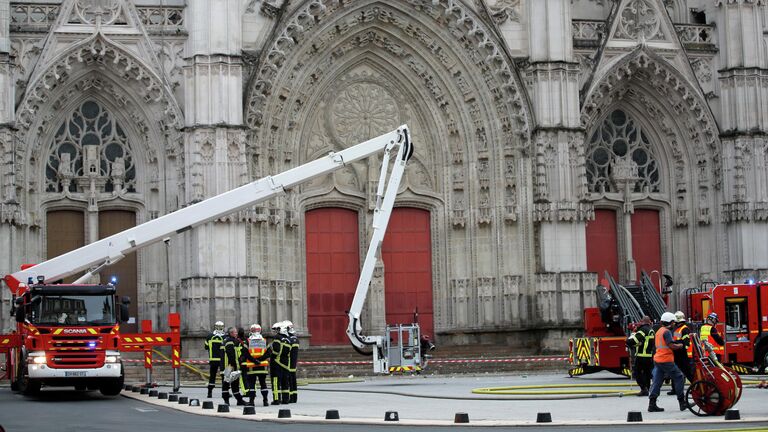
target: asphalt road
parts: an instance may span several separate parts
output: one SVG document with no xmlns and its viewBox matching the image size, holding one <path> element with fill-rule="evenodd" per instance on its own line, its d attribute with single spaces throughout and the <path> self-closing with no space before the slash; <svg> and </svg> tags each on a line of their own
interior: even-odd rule
<svg viewBox="0 0 768 432">
<path fill-rule="evenodd" d="M 68 390 L 46 390 L 39 397 L 30 398 L 11 392 L 8 387 L 0 387 L 0 424 L 7 432 L 51 430 L 59 432 L 70 432 L 104 431 L 117 432 L 158 431 L 210 432 L 223 431 L 230 432 L 259 430 L 287 432 L 300 431 L 388 431 L 386 432 L 413 430 L 415 427 L 337 425 L 285 424 L 224 419 L 183 413 L 172 409 L 148 404 L 124 397 L 103 397 L 99 392 L 79 392 Z M 768 424 L 722 424 L 689 426 L 623 425 L 621 431 L 731 430 L 735 429 L 747 431 L 768 430 Z M 613 431 L 617 426 L 599 427 L 592 426 L 580 428 L 547 427 L 543 425 L 535 427 L 534 431 L 593 431 L 598 430 Z M 456 430 L 456 427 L 418 427 L 419 432 Z M 513 429 L 494 427 L 493 431 L 505 431 Z"/>
</svg>

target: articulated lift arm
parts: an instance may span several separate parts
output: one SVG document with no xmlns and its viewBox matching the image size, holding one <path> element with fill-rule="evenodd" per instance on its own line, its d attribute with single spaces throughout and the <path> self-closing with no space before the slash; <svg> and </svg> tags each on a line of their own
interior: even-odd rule
<svg viewBox="0 0 768 432">
<path fill-rule="evenodd" d="M 375 361 L 379 361 L 379 357 L 386 359 L 386 354 L 376 356 L 376 350 L 382 347 L 382 336 L 362 336 L 362 327 L 360 321 L 360 316 L 369 288 L 377 260 L 393 207 L 396 194 L 403 176 L 405 167 L 412 153 L 412 148 L 407 135 L 404 144 L 400 147 L 394 161 L 392 170 L 387 181 L 387 169 L 383 169 L 389 165 L 390 152 L 385 153 L 377 189 L 376 202 L 373 218 L 373 231 L 366 257 L 361 272 L 351 307 L 348 313 L 349 320 L 347 334 L 354 348 L 360 352 L 364 352 L 364 348 L 374 346 Z M 375 365 L 376 372 L 381 371 Z"/>
<path fill-rule="evenodd" d="M 396 130 L 338 152 L 332 152 L 324 157 L 273 176 L 268 176 L 250 183 L 90 244 L 7 276 L 3 279 L 15 295 L 18 291 L 19 284 L 28 282 L 30 278 L 36 283 L 38 276 L 44 277 L 46 283 L 50 283 L 84 270 L 91 269 L 85 276 L 95 273 L 102 267 L 116 262 L 137 249 L 159 241 L 174 233 L 180 233 L 279 195 L 297 185 L 339 169 L 346 165 L 384 151 L 385 155 L 382 167 L 382 179 L 387 175 L 389 154 L 393 148 L 399 147 L 398 158 L 402 165 L 395 164 L 395 171 L 399 168 L 399 176 L 402 176 L 402 167 L 412 152 L 407 125 L 403 125 Z M 389 201 L 390 210 L 393 204 Z"/>
</svg>

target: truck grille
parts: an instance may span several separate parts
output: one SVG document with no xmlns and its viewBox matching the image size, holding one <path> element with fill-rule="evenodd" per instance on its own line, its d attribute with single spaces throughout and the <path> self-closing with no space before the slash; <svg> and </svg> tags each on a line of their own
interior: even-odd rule
<svg viewBox="0 0 768 432">
<path fill-rule="evenodd" d="M 49 346 L 48 365 L 53 368 L 88 368 L 101 367 L 103 364 L 103 351 L 95 351 L 103 345 L 102 337 L 95 335 L 61 336 L 56 335 L 51 338 Z"/>
<path fill-rule="evenodd" d="M 53 352 L 49 354 L 48 361 L 48 366 L 54 368 L 92 368 L 101 367 L 103 364 L 103 359 L 100 360 L 98 354 L 94 352 Z"/>
</svg>

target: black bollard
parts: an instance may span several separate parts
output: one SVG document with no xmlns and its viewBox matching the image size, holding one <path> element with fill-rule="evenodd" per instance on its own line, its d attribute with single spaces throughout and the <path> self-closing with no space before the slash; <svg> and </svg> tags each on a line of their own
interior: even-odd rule
<svg viewBox="0 0 768 432">
<path fill-rule="evenodd" d="M 179 395 L 177 394 L 169 394 L 168 397 L 168 401 L 171 402 L 178 402 Z"/>
<path fill-rule="evenodd" d="M 131 391 L 137 393 L 141 390 L 141 387 L 137 386 L 132 386 Z"/>
<path fill-rule="evenodd" d="M 149 390 L 147 389 L 149 388 L 144 387 L 140 388 L 140 392 L 139 393 L 143 395 L 146 394 L 148 394 Z"/>
<path fill-rule="evenodd" d="M 536 422 L 539 423 L 551 423 L 552 421 L 551 414 L 547 412 L 543 413 L 537 413 L 537 417 Z"/>
<path fill-rule="evenodd" d="M 213 409 L 214 407 L 214 406 L 212 401 L 204 401 L 202 407 L 204 409 Z"/>
<path fill-rule="evenodd" d="M 129 391 L 131 391 L 133 386 L 129 384 L 125 384 L 124 386 L 124 390 Z"/>
<path fill-rule="evenodd" d="M 151 397 L 157 397 L 158 395 L 158 390 L 150 390 L 148 394 L 150 398 Z"/>
<path fill-rule="evenodd" d="M 340 419 L 340 416 L 338 410 L 327 410 L 326 413 L 326 419 L 334 419 L 332 420 Z"/>
<path fill-rule="evenodd" d="M 256 413 L 255 408 L 254 406 L 244 406 L 243 409 L 243 415 L 253 415 Z"/>
<path fill-rule="evenodd" d="M 455 423 L 469 423 L 469 418 L 468 413 L 455 413 L 454 422 Z"/>
<path fill-rule="evenodd" d="M 158 395 L 158 399 L 168 399 L 168 393 L 166 392 L 159 392 Z"/>
<path fill-rule="evenodd" d="M 219 403 L 217 412 L 222 413 L 228 413 L 229 411 L 229 405 L 224 404 L 220 404 Z"/>
<path fill-rule="evenodd" d="M 178 403 L 181 404 L 188 404 L 189 400 L 189 398 L 187 397 L 182 396 L 178 397 Z"/>
<path fill-rule="evenodd" d="M 291 418 L 291 413 L 290 409 L 280 409 L 278 412 L 278 418 Z"/>
<path fill-rule="evenodd" d="M 386 411 L 384 420 L 387 421 L 399 421 L 399 416 L 397 411 Z"/>
<path fill-rule="evenodd" d="M 724 419 L 727 420 L 739 420 L 740 418 L 740 414 L 739 410 L 731 409 L 727 410 L 726 410 Z"/>
<path fill-rule="evenodd" d="M 627 422 L 641 422 L 643 421 L 642 417 L 642 413 L 637 411 L 629 411 L 627 417 Z"/>
<path fill-rule="evenodd" d="M 199 399 L 190 399 L 189 402 L 189 406 L 193 407 L 197 407 L 200 406 L 200 402 Z"/>
</svg>

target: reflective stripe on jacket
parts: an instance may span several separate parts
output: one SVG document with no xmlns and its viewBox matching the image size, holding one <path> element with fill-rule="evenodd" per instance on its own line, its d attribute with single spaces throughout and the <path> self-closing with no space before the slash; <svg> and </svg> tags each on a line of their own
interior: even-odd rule
<svg viewBox="0 0 768 432">
<path fill-rule="evenodd" d="M 700 329 L 700 338 L 702 342 L 702 348 L 706 349 L 704 342 L 708 342 L 712 345 L 714 353 L 722 356 L 724 353 L 724 347 L 720 345 L 712 336 L 712 330 L 713 326 L 709 324 L 704 324 Z"/>
<path fill-rule="evenodd" d="M 673 338 L 675 341 L 679 341 L 685 345 L 686 349 L 687 357 L 690 358 L 692 357 L 692 346 L 690 342 L 690 332 L 686 324 L 683 324 L 676 328 L 673 334 Z"/>
</svg>

